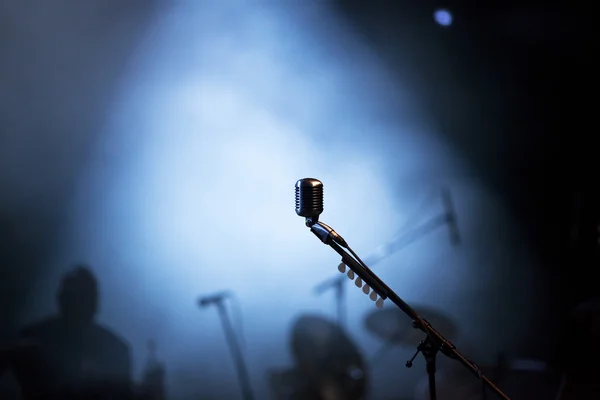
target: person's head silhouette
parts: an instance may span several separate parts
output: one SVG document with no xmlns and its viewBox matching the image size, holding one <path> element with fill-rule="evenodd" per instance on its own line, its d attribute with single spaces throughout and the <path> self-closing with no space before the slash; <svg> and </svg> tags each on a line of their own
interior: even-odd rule
<svg viewBox="0 0 600 400">
<path fill-rule="evenodd" d="M 64 274 L 58 293 L 58 304 L 61 317 L 73 324 L 78 325 L 84 325 L 92 323 L 97 313 L 98 307 L 98 283 L 95 276 L 87 266 L 79 266 L 65 275 Z"/>
</svg>

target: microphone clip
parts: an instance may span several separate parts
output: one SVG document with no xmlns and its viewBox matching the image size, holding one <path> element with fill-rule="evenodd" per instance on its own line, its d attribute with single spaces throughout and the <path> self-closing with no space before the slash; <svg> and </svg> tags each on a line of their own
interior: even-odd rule
<svg viewBox="0 0 600 400">
<path fill-rule="evenodd" d="M 329 244 L 332 238 L 330 234 L 330 231 L 321 223 L 316 223 L 312 222 L 310 226 L 308 220 L 306 225 L 310 227 L 311 232 L 317 236 L 324 244 Z"/>
<path fill-rule="evenodd" d="M 332 241 L 345 248 L 349 247 L 344 239 L 335 231 L 327 225 L 321 222 L 314 222 L 310 227 L 311 231 L 325 244 L 331 244 Z M 307 226 L 309 226 L 308 223 L 307 221 Z"/>
<path fill-rule="evenodd" d="M 307 227 L 312 228 L 312 226 L 318 223 L 318 216 L 314 216 L 316 217 L 306 217 L 305 219 L 305 223 Z"/>
</svg>

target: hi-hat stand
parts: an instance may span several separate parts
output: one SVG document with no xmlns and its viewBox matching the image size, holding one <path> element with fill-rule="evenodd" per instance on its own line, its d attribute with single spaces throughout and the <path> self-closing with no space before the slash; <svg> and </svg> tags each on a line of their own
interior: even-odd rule
<svg viewBox="0 0 600 400">
<path fill-rule="evenodd" d="M 224 297 L 214 298 L 213 302 L 216 306 L 221 322 L 223 330 L 235 364 L 243 399 L 246 400 L 254 400 L 254 397 L 249 375 L 240 346 L 238 342 L 225 305 L 224 302 Z"/>
<path fill-rule="evenodd" d="M 338 234 L 330 227 L 314 218 L 306 218 L 306 224 L 321 241 L 334 249 L 342 258 L 342 263 L 354 273 L 348 277 L 357 275 L 355 282 L 357 287 L 362 287 L 364 293 L 369 295 L 370 299 L 376 302 L 377 307 L 382 308 L 385 300 L 389 299 L 413 321 L 413 326 L 426 334 L 425 338 L 418 347 L 413 359 L 406 363 L 407 368 L 411 366 L 414 359 L 418 353 L 423 354 L 426 364 L 426 368 L 429 379 L 430 399 L 437 400 L 435 379 L 436 367 L 436 357 L 439 352 L 459 362 L 484 384 L 484 393 L 486 387 L 490 389 L 500 398 L 504 400 L 511 400 L 508 396 L 486 377 L 476 365 L 461 354 L 452 343 L 445 338 L 426 320 L 418 315 L 416 311 L 405 302 L 390 288 L 370 270 Z M 340 272 L 345 272 L 345 268 L 340 264 Z M 347 253 L 342 247 L 347 248 Z"/>
<path fill-rule="evenodd" d="M 444 226 L 455 223 L 453 213 L 447 211 L 446 213 L 436 216 L 423 223 L 404 235 L 397 235 L 388 242 L 378 248 L 380 249 L 365 258 L 365 263 L 371 266 L 377 263 L 431 233 Z M 346 296 L 344 284 L 348 280 L 343 276 L 337 276 L 328 279 L 317 285 L 313 290 L 316 295 L 320 295 L 332 288 L 335 292 L 335 299 L 338 324 L 344 328 L 346 320 Z M 451 236 L 452 243 L 456 243 L 456 240 Z"/>
</svg>

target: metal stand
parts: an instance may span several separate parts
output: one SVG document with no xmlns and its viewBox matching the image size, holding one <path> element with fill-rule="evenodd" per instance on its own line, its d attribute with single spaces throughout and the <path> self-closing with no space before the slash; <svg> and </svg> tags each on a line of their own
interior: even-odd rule
<svg viewBox="0 0 600 400">
<path fill-rule="evenodd" d="M 436 358 L 439 348 L 430 340 L 430 336 L 428 335 L 425 340 L 421 341 L 417 348 L 417 350 L 411 359 L 405 363 L 407 368 L 411 368 L 414 360 L 419 353 L 423 354 L 426 362 L 426 371 L 428 375 L 428 379 L 430 398 L 432 400 L 436 400 L 437 398 L 435 375 L 436 373 Z"/>
<path fill-rule="evenodd" d="M 375 301 L 378 307 L 383 307 L 384 300 L 389 299 L 411 319 L 414 327 L 424 332 L 427 336 L 417 349 L 417 353 L 421 352 L 426 359 L 431 399 L 436 400 L 435 385 L 435 357 L 439 351 L 445 355 L 459 362 L 479 379 L 500 398 L 504 400 L 511 399 L 505 394 L 484 375 L 475 364 L 462 355 L 451 342 L 446 339 L 425 320 L 418 315 L 416 311 L 400 298 L 397 294 L 375 275 L 345 243 L 337 233 L 330 227 L 315 219 L 307 218 L 306 224 L 321 241 L 334 249 L 342 258 L 342 263 L 347 266 L 358 276 L 355 281 L 356 286 L 363 287 L 363 291 L 370 294 L 370 298 Z M 338 242 L 348 249 L 352 256 L 342 248 Z"/>
<path fill-rule="evenodd" d="M 254 400 L 253 392 L 250 381 L 249 375 L 243 356 L 241 349 L 234 333 L 234 330 L 228 315 L 223 299 L 221 299 L 215 302 L 226 338 L 228 345 L 230 348 L 232 357 L 233 357 L 237 372 L 242 394 L 242 398 L 245 400 Z"/>
</svg>

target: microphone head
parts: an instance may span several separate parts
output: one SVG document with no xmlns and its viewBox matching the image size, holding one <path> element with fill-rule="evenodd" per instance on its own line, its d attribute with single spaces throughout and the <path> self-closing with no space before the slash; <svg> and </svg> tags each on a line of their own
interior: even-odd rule
<svg viewBox="0 0 600 400">
<path fill-rule="evenodd" d="M 297 215 L 312 219 L 315 223 L 318 219 L 318 217 L 323 211 L 323 185 L 321 181 L 311 178 L 305 178 L 297 181 L 295 185 L 295 208 Z"/>
</svg>

